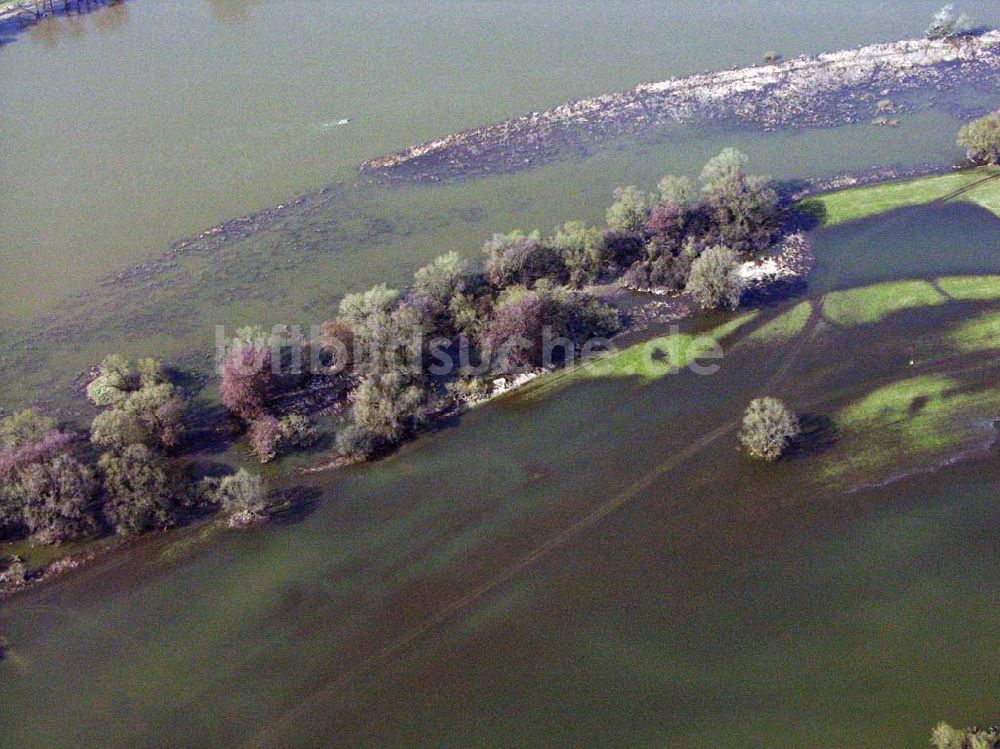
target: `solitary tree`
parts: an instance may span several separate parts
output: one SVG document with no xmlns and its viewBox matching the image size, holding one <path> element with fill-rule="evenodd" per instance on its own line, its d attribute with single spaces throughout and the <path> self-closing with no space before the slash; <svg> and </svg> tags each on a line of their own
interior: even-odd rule
<svg viewBox="0 0 1000 749">
<path fill-rule="evenodd" d="M 745 413 L 739 439 L 751 456 L 771 463 L 780 458 L 790 442 L 800 434 L 800 426 L 796 415 L 781 401 L 772 397 L 765 397 L 752 400 Z"/>
</svg>

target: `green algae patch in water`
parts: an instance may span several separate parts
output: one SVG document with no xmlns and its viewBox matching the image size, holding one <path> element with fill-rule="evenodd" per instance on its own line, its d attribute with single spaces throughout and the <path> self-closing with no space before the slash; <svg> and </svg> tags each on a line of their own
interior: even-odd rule
<svg viewBox="0 0 1000 749">
<path fill-rule="evenodd" d="M 994 180 L 969 189 L 978 182 L 992 176 L 1000 174 L 1000 170 L 992 168 L 979 168 L 950 174 L 938 175 L 832 192 L 802 201 L 800 208 L 817 216 L 828 227 L 884 213 L 895 209 L 926 204 L 947 198 L 962 190 L 970 190 L 961 194 L 960 199 L 977 204 L 1000 216 L 1000 180 Z"/>
<path fill-rule="evenodd" d="M 963 301 L 980 301 L 1000 299 L 1000 275 L 984 275 L 982 276 L 950 276 L 938 278 L 937 285 L 942 291 L 954 300 Z"/>
<path fill-rule="evenodd" d="M 993 311 L 964 322 L 955 327 L 949 335 L 950 340 L 959 351 L 966 353 L 973 353 L 1000 349 L 1000 312 Z"/>
<path fill-rule="evenodd" d="M 823 314 L 831 322 L 838 325 L 848 327 L 879 322 L 895 312 L 908 309 L 943 304 L 948 299 L 927 281 L 900 281 L 829 293 L 823 299 Z"/>
<path fill-rule="evenodd" d="M 760 343 L 774 343 L 785 342 L 797 336 L 802 332 L 811 316 L 813 308 L 811 301 L 803 301 L 753 331 L 748 337 L 749 341 Z"/>
<path fill-rule="evenodd" d="M 830 478 L 846 477 L 862 483 L 885 480 L 890 472 L 924 467 L 925 461 L 962 448 L 985 433 L 986 424 L 1000 412 L 1000 388 L 968 389 L 957 380 L 944 375 L 924 375 L 899 381 L 877 389 L 837 412 L 833 419 L 839 433 L 839 460 L 835 456 L 824 472 Z"/>
</svg>

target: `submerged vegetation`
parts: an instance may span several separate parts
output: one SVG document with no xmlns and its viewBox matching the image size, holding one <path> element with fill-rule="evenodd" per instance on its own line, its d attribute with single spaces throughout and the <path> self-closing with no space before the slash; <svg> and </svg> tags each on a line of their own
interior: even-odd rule
<svg viewBox="0 0 1000 749">
<path fill-rule="evenodd" d="M 993 387 L 969 388 L 953 377 L 931 374 L 904 379 L 878 388 L 837 412 L 832 418 L 843 437 L 842 461 L 834 459 L 827 470 L 829 475 L 838 476 L 846 470 L 862 476 L 882 475 L 892 466 L 904 467 L 965 444 L 976 435 L 989 433 L 988 416 L 1000 412 L 1000 389 Z"/>
<path fill-rule="evenodd" d="M 814 308 L 810 301 L 804 301 L 797 304 L 777 317 L 760 326 L 750 336 L 751 341 L 763 343 L 776 343 L 790 340 L 803 331 L 811 316 Z"/>
</svg>

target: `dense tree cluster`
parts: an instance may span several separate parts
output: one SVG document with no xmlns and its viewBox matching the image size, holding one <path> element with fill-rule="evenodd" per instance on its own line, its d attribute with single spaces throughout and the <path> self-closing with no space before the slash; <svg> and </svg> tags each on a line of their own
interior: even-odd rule
<svg viewBox="0 0 1000 749">
<path fill-rule="evenodd" d="M 267 463 L 285 451 L 310 445 L 315 441 L 315 431 L 309 418 L 301 414 L 291 413 L 280 417 L 271 412 L 271 400 L 285 387 L 300 380 L 300 374 L 282 375 L 281 362 L 285 355 L 285 349 L 294 349 L 289 344 L 298 341 L 278 341 L 264 334 L 259 328 L 244 328 L 237 332 L 237 339 L 224 358 L 221 368 L 220 397 L 225 407 L 247 425 L 251 451 L 261 463 Z M 323 334 L 332 340 L 337 332 L 327 327 Z"/>
<path fill-rule="evenodd" d="M 619 313 L 580 287 L 622 277 L 625 285 L 685 290 L 704 308 L 737 306 L 742 289 L 738 268 L 741 256 L 768 248 L 778 234 L 781 219 L 777 195 L 764 178 L 747 174 L 745 155 L 728 148 L 705 165 L 698 185 L 688 177 L 665 176 L 655 195 L 631 186 L 618 189 L 604 228 L 573 222 L 562 224 L 546 237 L 540 231 L 497 234 L 484 244 L 482 271 L 472 269 L 453 251 L 417 271 L 409 291 L 397 291 L 383 284 L 343 298 L 336 318 L 323 324 L 321 342 L 327 359 L 348 370 L 357 381 L 349 400 L 350 423 L 338 432 L 341 453 L 358 458 L 398 441 L 444 407 L 451 394 L 482 390 L 484 374 L 511 374 L 524 369 L 557 365 L 581 352 L 585 343 L 595 343 L 619 330 Z M 223 397 L 237 415 L 255 411 L 257 419 L 267 396 L 245 397 L 244 392 L 262 393 L 264 389 L 223 371 Z M 262 459 L 269 457 L 281 431 L 273 418 L 252 428 L 254 449 Z M 251 358 L 251 354 L 234 352 L 231 357 Z M 438 366 L 454 363 L 456 353 L 461 366 Z M 263 364 L 264 355 L 252 355 Z"/>
<path fill-rule="evenodd" d="M 89 441 L 82 435 L 58 428 L 53 420 L 29 409 L 0 420 L 0 538 L 29 537 L 37 543 L 55 543 L 107 532 L 128 535 L 173 525 L 198 506 L 218 503 L 211 481 L 192 482 L 188 465 L 172 454 L 182 442 L 187 401 L 154 360 L 140 360 L 134 366 L 119 356 L 109 356 L 98 366 L 87 388 L 88 399 L 105 408 L 92 421 Z M 287 423 L 285 439 L 301 441 L 302 424 Z"/>
<path fill-rule="evenodd" d="M 623 278 L 625 284 L 634 288 L 656 287 L 680 291 L 686 288 L 696 260 L 711 247 L 723 247 L 739 255 L 762 251 L 771 245 L 779 233 L 781 222 L 778 197 L 765 178 L 746 173 L 746 156 L 734 149 L 725 149 L 705 165 L 700 176 L 700 190 L 689 178 L 669 175 L 660 181 L 658 199 L 648 195 L 640 199 L 634 190 L 619 192 L 619 201 L 609 212 L 609 217 L 627 215 L 630 221 L 618 223 L 616 230 L 621 233 L 627 223 L 631 228 L 626 233 L 639 239 L 643 252 L 628 269 Z M 635 217 L 641 209 L 646 211 L 644 220 L 640 225 Z M 719 297 L 719 303 L 730 303 L 730 295 Z M 629 206 L 620 207 L 623 200 Z"/>
</svg>

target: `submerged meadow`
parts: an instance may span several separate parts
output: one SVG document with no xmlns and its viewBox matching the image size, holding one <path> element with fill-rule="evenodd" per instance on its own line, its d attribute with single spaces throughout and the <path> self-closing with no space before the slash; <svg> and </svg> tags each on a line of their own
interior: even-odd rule
<svg viewBox="0 0 1000 749">
<path fill-rule="evenodd" d="M 997 583 L 1000 469 L 995 457 L 1000 266 L 995 169 L 827 193 L 809 200 L 816 267 L 807 284 L 744 309 L 693 317 L 674 329 L 653 325 L 611 355 L 549 375 L 440 425 L 371 465 L 310 473 L 329 442 L 269 464 L 266 479 L 294 491 L 299 502 L 270 525 L 239 534 L 206 521 L 136 540 L 46 585 L 2 602 L 2 741 L 23 747 L 201 744 L 219 746 L 412 745 L 701 745 L 709 742 L 774 746 L 925 745 L 934 722 L 974 725 L 994 717 L 1000 589 Z M 155 354 L 185 373 L 204 413 L 219 409 L 211 357 L 215 326 L 320 322 L 344 295 L 383 282 L 400 285 L 417 268 L 450 249 L 467 258 L 497 230 L 601 220 L 613 186 L 634 183 L 650 188 L 664 172 L 691 173 L 722 145 L 738 145 L 781 181 L 864 169 L 889 159 L 903 169 L 954 158 L 955 111 L 976 111 L 995 94 L 972 87 L 903 117 L 898 129 L 861 125 L 804 133 L 751 134 L 720 129 L 649 134 L 532 171 L 441 186 L 384 188 L 348 177 L 238 223 L 156 252 L 122 252 L 101 284 L 80 283 L 72 300 L 53 290 L 38 319 L 23 305 L 0 334 L 4 407 L 35 401 L 77 425 L 93 415 L 82 393 L 87 369 L 112 351 L 134 359 Z M 739 449 L 740 415 L 751 398 L 777 394 L 798 412 L 803 434 L 775 465 L 758 465 Z M 873 22 L 890 39 L 906 3 L 872 20 L 860 4 L 847 3 L 812 43 L 863 41 Z M 207 447 L 204 458 L 227 465 L 246 460 L 244 450 Z M 700 376 L 688 366 L 718 348 L 717 372 Z M 400 123 L 372 141 L 420 139 Z M 623 65 L 607 88 L 633 82 L 635 61 Z M 449 127 L 479 123 L 475 108 L 448 120 Z M 785 4 L 759 3 L 758 9 L 787 19 Z M 275 179 L 276 201 L 295 193 Z M 150 11 L 138 0 L 127 7 L 140 18 Z M 555 104 L 577 88 L 550 90 Z M 357 165 L 356 144 L 340 165 Z M 716 67 L 719 52 L 695 58 Z M 119 226 L 116 244 L 134 240 Z"/>
</svg>

